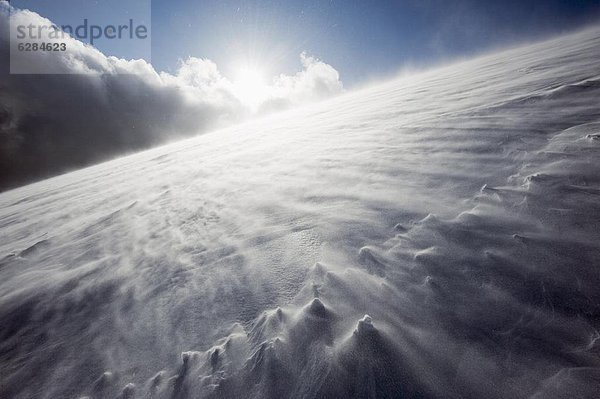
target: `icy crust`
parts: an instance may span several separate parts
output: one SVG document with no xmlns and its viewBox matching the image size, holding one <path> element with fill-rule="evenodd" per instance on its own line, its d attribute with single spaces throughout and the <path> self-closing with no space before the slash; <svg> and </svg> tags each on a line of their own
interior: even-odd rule
<svg viewBox="0 0 600 399">
<path fill-rule="evenodd" d="M 600 389 L 600 273 L 600 143 L 598 65 L 600 34 L 597 30 L 491 56 L 378 87 L 294 114 L 128 157 L 0 195 L 0 397 L 13 398 L 375 398 L 593 398 Z"/>
</svg>

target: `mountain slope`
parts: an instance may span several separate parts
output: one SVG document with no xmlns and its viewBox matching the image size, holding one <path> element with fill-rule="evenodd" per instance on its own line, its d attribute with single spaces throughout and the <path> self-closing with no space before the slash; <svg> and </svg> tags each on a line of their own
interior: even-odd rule
<svg viewBox="0 0 600 399">
<path fill-rule="evenodd" d="M 600 387 L 599 333 L 600 323 L 600 108 L 600 29 L 590 30 L 405 77 L 312 106 L 126 157 L 0 194 L 0 398 L 140 397 L 179 398 L 204 397 L 460 397 L 464 398 L 591 397 Z"/>
</svg>

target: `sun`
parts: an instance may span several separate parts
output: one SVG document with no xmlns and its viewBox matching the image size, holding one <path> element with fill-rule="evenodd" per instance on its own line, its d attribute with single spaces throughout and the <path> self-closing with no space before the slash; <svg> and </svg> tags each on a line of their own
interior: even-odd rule
<svg viewBox="0 0 600 399">
<path fill-rule="evenodd" d="M 265 75 L 262 69 L 252 66 L 245 65 L 237 68 L 235 70 L 232 83 L 235 95 L 245 104 L 255 109 L 268 95 L 268 86 L 265 79 Z"/>
</svg>

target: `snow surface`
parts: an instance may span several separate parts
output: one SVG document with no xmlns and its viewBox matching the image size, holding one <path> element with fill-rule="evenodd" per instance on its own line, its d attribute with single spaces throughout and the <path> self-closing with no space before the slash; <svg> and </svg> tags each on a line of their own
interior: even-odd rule
<svg viewBox="0 0 600 399">
<path fill-rule="evenodd" d="M 597 28 L 387 82 L 322 103 L 140 153 L 0 194 L 0 396 L 4 398 L 187 398 L 210 397 L 250 398 L 379 397 L 446 398 L 592 398 L 600 390 L 600 31 Z"/>
</svg>

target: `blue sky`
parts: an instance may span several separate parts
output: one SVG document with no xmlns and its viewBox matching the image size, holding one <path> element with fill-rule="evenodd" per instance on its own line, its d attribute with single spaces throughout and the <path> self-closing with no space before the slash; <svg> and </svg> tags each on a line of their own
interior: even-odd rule
<svg viewBox="0 0 600 399">
<path fill-rule="evenodd" d="M 350 85 L 392 74 L 405 65 L 429 65 L 451 58 L 470 55 L 495 47 L 539 38 L 598 21 L 600 2 L 596 0 L 546 0 L 540 1 L 528 0 L 482 1 L 468 0 L 452 1 L 434 0 L 378 1 L 360 0 L 343 1 L 203 0 L 173 0 L 153 3 L 153 63 L 160 69 L 174 68 L 177 58 L 192 55 L 206 57 L 215 61 L 226 74 L 241 57 L 259 60 L 273 73 L 290 72 L 298 68 L 298 55 L 302 50 L 321 58 L 339 70 L 343 81 Z"/>
<path fill-rule="evenodd" d="M 600 15 L 600 0 L 519 0 L 492 1 L 460 0 L 456 1 L 424 0 L 387 1 L 381 0 L 318 1 L 266 0 L 171 0 L 151 2 L 152 20 L 151 61 L 157 70 L 175 71 L 179 59 L 191 56 L 210 59 L 216 62 L 223 74 L 229 75 L 242 63 L 256 64 L 270 76 L 299 70 L 299 55 L 303 50 L 336 67 L 347 87 L 391 75 L 406 66 L 425 66 L 507 45 L 541 38 L 598 22 Z M 72 22 L 74 15 L 70 15 L 71 3 L 82 3 L 75 0 L 48 1 L 44 0 L 14 0 L 16 6 L 26 5 L 57 22 Z M 117 0 L 107 0 L 102 2 L 89 1 L 89 15 L 105 22 L 118 20 L 110 11 L 123 15 Z M 127 43 L 115 41 L 97 45 L 106 53 L 120 55 Z M 148 0 L 127 0 L 138 4 L 140 10 L 149 5 Z M 133 15 L 142 15 L 143 11 L 134 11 Z"/>
</svg>

